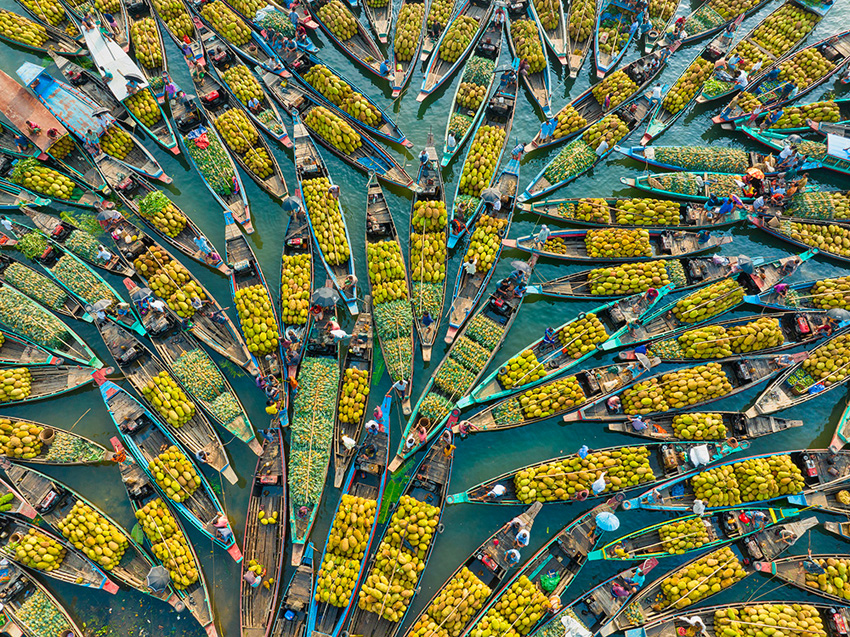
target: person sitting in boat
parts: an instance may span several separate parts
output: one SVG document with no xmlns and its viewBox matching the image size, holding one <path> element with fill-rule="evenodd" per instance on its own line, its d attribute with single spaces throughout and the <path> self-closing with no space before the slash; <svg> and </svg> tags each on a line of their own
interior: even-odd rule
<svg viewBox="0 0 850 637">
<path fill-rule="evenodd" d="M 490 499 L 495 499 L 500 497 L 505 494 L 507 490 L 505 486 L 501 484 L 497 483 L 486 493 L 484 497 Z"/>
<path fill-rule="evenodd" d="M 680 38 L 683 39 L 687 36 L 682 35 L 686 19 L 685 16 L 681 16 L 674 22 L 671 34 L 672 38 L 674 41 Z"/>
<path fill-rule="evenodd" d="M 487 57 L 494 56 L 496 51 L 496 47 L 493 43 L 491 37 L 487 37 L 479 46 L 480 52 Z"/>
<path fill-rule="evenodd" d="M 527 79 L 528 75 L 530 71 L 530 64 L 526 58 L 522 58 L 518 66 L 519 75 Z"/>
<path fill-rule="evenodd" d="M 37 135 L 42 131 L 41 127 L 35 123 L 29 120 L 26 120 L 26 125 L 30 133 Z"/>
<path fill-rule="evenodd" d="M 505 13 L 503 8 L 500 7 L 495 11 L 494 22 L 497 32 L 500 32 L 505 23 L 506 19 Z"/>
<path fill-rule="evenodd" d="M 297 50 L 297 44 L 294 39 L 286 38 L 282 39 L 284 49 L 291 52 Z"/>
<path fill-rule="evenodd" d="M 614 581 L 612 585 L 611 591 L 612 597 L 616 598 L 625 598 L 630 596 L 632 592 L 627 589 L 618 581 Z"/>
<path fill-rule="evenodd" d="M 130 95 L 134 95 L 139 92 L 139 87 L 138 83 L 135 79 L 129 78 L 125 85 L 126 92 Z"/>
<path fill-rule="evenodd" d="M 637 592 L 644 584 L 645 582 L 645 575 L 640 567 L 637 567 L 634 574 L 631 578 L 624 578 L 624 581 L 632 587 L 631 593 Z"/>
<path fill-rule="evenodd" d="M 226 543 L 233 539 L 233 533 L 231 529 L 227 518 L 225 514 L 221 513 L 213 523 L 216 535 L 224 542 Z"/>
<path fill-rule="evenodd" d="M 246 103 L 250 111 L 256 113 L 260 107 L 260 103 L 256 96 L 254 96 Z"/>
<path fill-rule="evenodd" d="M 296 37 L 296 44 L 303 48 L 309 48 L 309 41 L 307 35 L 306 29 L 301 25 L 298 26 Z"/>
<path fill-rule="evenodd" d="M 745 89 L 749 82 L 749 74 L 745 69 L 741 69 L 737 77 L 735 82 L 737 87 L 741 89 Z"/>
<path fill-rule="evenodd" d="M 505 561 L 511 566 L 518 564 L 521 560 L 521 554 L 516 548 L 512 548 L 505 552 Z"/>
<path fill-rule="evenodd" d="M 428 163 L 429 159 L 429 156 L 427 150 L 423 148 L 419 155 L 419 160 L 421 165 L 424 166 Z"/>
<path fill-rule="evenodd" d="M 384 59 L 381 63 L 379 68 L 379 72 L 382 76 L 386 76 L 390 75 L 391 69 L 390 65 L 388 60 Z"/>
<path fill-rule="evenodd" d="M 26 151 L 30 147 L 30 143 L 28 139 L 20 134 L 16 134 L 14 141 L 17 151 L 22 153 Z"/>
<path fill-rule="evenodd" d="M 622 409 L 621 399 L 616 395 L 609 398 L 606 402 L 606 406 L 611 413 L 619 413 Z"/>
<path fill-rule="evenodd" d="M 517 533 L 515 537 L 515 547 L 519 548 L 523 548 L 528 546 L 530 541 L 530 531 L 526 528 L 522 527 Z"/>
</svg>

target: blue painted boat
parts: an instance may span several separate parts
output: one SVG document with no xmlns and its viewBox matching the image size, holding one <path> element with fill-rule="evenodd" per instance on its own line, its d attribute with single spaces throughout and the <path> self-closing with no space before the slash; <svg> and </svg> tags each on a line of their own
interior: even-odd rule
<svg viewBox="0 0 850 637">
<path fill-rule="evenodd" d="M 0 315 L 0 322 L 5 328 L 0 328 L 6 340 L 0 348 L 0 362 L 11 365 L 24 362 L 34 365 L 57 365 L 67 361 L 97 369 L 103 366 L 102 362 L 77 333 L 60 321 L 45 307 L 29 298 L 29 304 L 21 297 L 23 295 L 16 290 L 10 295 L 21 299 L 18 309 L 47 326 L 59 328 L 63 331 L 51 330 L 52 339 L 39 342 L 16 329 L 16 325 L 5 322 Z"/>
<path fill-rule="evenodd" d="M 45 27 L 53 27 L 68 35 L 78 42 L 82 42 L 83 37 L 75 20 L 70 12 L 62 10 L 66 8 L 61 4 L 56 8 L 62 13 L 59 15 L 52 15 L 48 16 L 45 10 L 37 3 L 26 3 L 21 0 L 16 0 L 17 4 L 38 23 Z M 31 4 L 32 8 L 27 5 Z"/>
<path fill-rule="evenodd" d="M 37 197 L 40 193 L 33 189 L 27 187 L 23 184 L 16 181 L 24 182 L 24 175 L 32 168 L 42 167 L 55 172 L 73 182 L 73 188 L 68 198 L 63 198 L 54 194 L 51 198 L 57 204 L 66 205 L 99 210 L 105 203 L 104 197 L 95 192 L 81 179 L 77 175 L 52 168 L 39 160 L 31 157 L 25 158 L 11 158 L 4 168 L 4 175 L 0 180 L 8 185 L 16 185 L 29 191 L 32 195 Z M 19 175 L 15 175 L 17 169 Z"/>
<path fill-rule="evenodd" d="M 639 15 L 634 5 L 628 5 L 621 0 L 607 0 L 602 6 L 597 16 L 597 22 L 594 37 L 594 60 L 597 78 L 602 79 L 616 67 L 635 38 L 637 33 L 639 22 Z"/>
<path fill-rule="evenodd" d="M 749 304 L 771 309 L 785 310 L 818 309 L 830 309 L 829 300 L 835 295 L 827 289 L 821 295 L 811 293 L 815 287 L 831 279 L 813 280 L 788 284 L 788 290 L 781 294 L 771 288 L 757 295 L 749 295 L 744 297 L 744 302 Z M 824 296 L 824 303 L 820 304 L 817 300 L 820 296 Z"/>
<path fill-rule="evenodd" d="M 309 543 L 304 552 L 301 562 L 297 567 L 283 593 L 281 602 L 271 628 L 275 637 L 303 637 L 306 633 L 307 609 L 312 599 L 313 584 L 315 577 L 313 564 L 315 549 L 313 544 Z"/>
<path fill-rule="evenodd" d="M 566 37 L 565 55 L 559 57 L 559 61 L 568 68 L 570 79 L 576 79 L 594 43 L 596 18 L 599 7 L 599 0 L 571 0 L 563 3 L 566 23 L 565 33 Z M 575 37 L 572 35 L 570 26 L 572 23 L 574 31 L 576 25 L 586 24 L 589 19 L 593 27 L 586 30 L 579 28 Z"/>
<path fill-rule="evenodd" d="M 52 200 L 37 195 L 21 187 L 4 180 L 0 180 L 0 210 L 18 210 L 23 206 L 45 207 L 51 205 Z"/>
<path fill-rule="evenodd" d="M 828 228 L 833 227 L 838 229 L 845 235 L 848 231 L 847 226 L 827 221 L 808 219 L 799 219 L 786 217 L 779 219 L 750 215 L 747 220 L 757 228 L 783 241 L 802 248 L 812 249 L 810 245 L 793 237 L 792 223 L 799 223 Z M 850 258 L 822 247 L 817 250 L 823 255 L 840 262 L 850 262 Z M 824 246 L 829 245 L 824 243 L 819 245 Z"/>
<path fill-rule="evenodd" d="M 416 62 L 419 58 L 424 43 L 426 39 L 427 11 L 429 4 L 426 0 L 402 0 L 401 5 L 395 27 L 394 36 L 389 59 L 391 67 L 390 86 L 392 90 L 392 99 L 395 100 L 405 88 L 410 80 L 413 73 L 416 69 Z M 409 60 L 401 60 L 395 51 L 395 38 L 402 18 L 406 18 L 406 8 L 417 4 L 422 6 L 422 17 L 420 25 L 418 40 Z"/>
<path fill-rule="evenodd" d="M 0 254 L 0 280 L 11 289 L 24 293 L 15 283 L 24 287 L 19 278 L 35 281 L 39 289 L 35 291 L 27 286 L 27 293 L 33 296 L 26 296 L 22 301 L 31 302 L 37 308 L 43 307 L 55 314 L 59 314 L 89 323 L 93 321 L 92 317 L 86 313 L 81 303 L 63 287 L 58 284 L 42 273 L 7 254 Z"/>
<path fill-rule="evenodd" d="M 625 146 L 615 145 L 614 150 L 619 153 L 644 165 L 671 171 L 688 171 L 705 169 L 706 165 L 721 165 L 731 173 L 745 173 L 751 168 L 757 166 L 762 169 L 768 156 L 760 153 L 743 151 L 734 148 L 703 146 Z M 798 166 L 798 170 L 803 171 L 825 167 L 823 161 L 809 160 Z M 746 216 L 737 210 L 730 217 L 737 221 L 743 220 Z M 772 170 L 763 170 L 765 175 L 776 175 L 784 171 Z M 697 163 L 704 158 L 702 167 Z M 704 157 L 698 158 L 697 153 L 701 153 Z M 663 160 L 658 155 L 665 155 Z M 688 152 L 694 153 L 687 157 Z M 765 135 L 775 135 L 766 132 Z M 773 148 L 773 143 L 768 144 Z"/>
<path fill-rule="evenodd" d="M 506 12 L 507 16 L 505 28 L 509 49 L 514 59 L 513 64 L 514 68 L 518 68 L 521 61 L 517 44 L 514 39 L 511 29 L 513 23 L 526 20 L 532 23 L 538 34 L 538 41 L 544 54 L 544 66 L 542 70 L 520 74 L 521 80 L 532 98 L 547 119 L 552 117 L 551 104 L 551 69 L 548 57 L 545 53 L 545 42 L 541 31 L 534 18 L 531 8 L 532 1 L 517 5 L 508 5 Z"/>
<path fill-rule="evenodd" d="M 658 41 L 658 46 L 668 46 L 676 41 L 681 41 L 682 45 L 687 45 L 698 41 L 721 32 L 738 19 L 742 12 L 745 17 L 752 15 L 767 4 L 770 0 L 746 0 L 733 15 L 724 17 L 714 9 L 710 0 L 705 0 L 698 7 L 685 17 L 684 28 L 676 30 L 676 24 L 670 25 Z M 685 31 L 686 37 L 681 37 L 681 31 Z"/>
<path fill-rule="evenodd" d="M 547 2 L 543 4 L 556 18 L 555 26 L 550 29 L 545 27 L 534 0 L 529 0 L 528 4 L 532 15 L 545 42 L 550 51 L 555 55 L 562 66 L 566 66 L 570 57 L 569 36 L 565 11 L 565 3 L 556 1 Z"/>
<path fill-rule="evenodd" d="M 102 398 L 119 433 L 122 443 L 145 472 L 162 498 L 168 498 L 172 506 L 193 526 L 216 545 L 225 550 L 237 563 L 242 561 L 242 554 L 230 527 L 215 526 L 226 514 L 217 497 L 203 474 L 195 465 L 191 458 L 181 451 L 184 460 L 190 464 L 195 475 L 196 489 L 189 493 L 180 485 L 177 491 L 183 493 L 179 501 L 168 495 L 166 488 L 155 480 L 148 465 L 166 448 L 174 447 L 180 450 L 176 441 L 158 421 L 156 417 L 126 391 L 105 378 L 105 373 L 92 375 L 99 387 Z"/>
</svg>

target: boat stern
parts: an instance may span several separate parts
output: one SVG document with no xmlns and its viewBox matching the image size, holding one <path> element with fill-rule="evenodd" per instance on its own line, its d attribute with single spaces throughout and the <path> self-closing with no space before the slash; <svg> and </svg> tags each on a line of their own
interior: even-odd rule
<svg viewBox="0 0 850 637">
<path fill-rule="evenodd" d="M 110 579 L 106 578 L 101 588 L 106 591 L 112 594 L 116 594 L 119 590 L 118 585 Z"/>
<path fill-rule="evenodd" d="M 776 566 L 774 561 L 767 562 L 758 561 L 754 563 L 754 571 L 775 575 L 776 573 Z"/>
<path fill-rule="evenodd" d="M 291 565 L 296 567 L 300 565 L 302 561 L 304 555 L 305 545 L 303 542 L 293 542 L 292 546 L 291 561 Z"/>
<path fill-rule="evenodd" d="M 602 549 L 599 549 L 591 551 L 587 554 L 587 560 L 602 560 L 606 559 L 606 552 Z"/>
<path fill-rule="evenodd" d="M 466 503 L 470 502 L 469 497 L 467 492 L 460 493 L 454 494 L 447 496 L 446 501 L 447 504 L 457 504 Z"/>
<path fill-rule="evenodd" d="M 228 554 L 233 558 L 236 563 L 241 563 L 243 559 L 243 555 L 241 550 L 234 538 L 232 544 L 226 549 Z"/>
</svg>

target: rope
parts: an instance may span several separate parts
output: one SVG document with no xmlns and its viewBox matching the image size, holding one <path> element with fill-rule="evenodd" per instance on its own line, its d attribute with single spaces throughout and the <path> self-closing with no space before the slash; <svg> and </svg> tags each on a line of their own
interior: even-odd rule
<svg viewBox="0 0 850 637">
<path fill-rule="evenodd" d="M 69 431 L 72 431 L 76 425 L 77 424 L 91 411 L 91 408 L 90 408 L 80 416 L 70 428 Z"/>
</svg>

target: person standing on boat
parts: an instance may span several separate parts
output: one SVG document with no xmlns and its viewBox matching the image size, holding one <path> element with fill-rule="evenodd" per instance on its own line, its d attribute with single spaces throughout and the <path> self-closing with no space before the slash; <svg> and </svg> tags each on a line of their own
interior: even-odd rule
<svg viewBox="0 0 850 637">
<path fill-rule="evenodd" d="M 102 244 L 98 244 L 98 250 L 96 255 L 98 259 L 102 260 L 104 263 L 108 263 L 112 260 L 113 256 L 111 252 L 106 249 Z"/>
<path fill-rule="evenodd" d="M 700 499 L 696 499 L 693 504 L 692 510 L 694 514 L 700 516 L 704 514 L 706 509 L 704 502 Z"/>
<path fill-rule="evenodd" d="M 527 528 L 523 527 L 518 532 L 515 537 L 515 547 L 519 548 L 523 548 L 528 546 L 530 541 L 530 532 Z"/>
<path fill-rule="evenodd" d="M 108 12 L 104 12 L 102 15 L 108 29 L 110 36 L 117 37 L 120 33 L 120 29 L 113 15 Z"/>
<path fill-rule="evenodd" d="M 476 254 L 473 259 L 462 264 L 462 267 L 466 275 L 473 277 L 477 272 L 477 266 L 478 258 Z"/>
<path fill-rule="evenodd" d="M 408 381 L 403 378 L 397 381 L 392 385 L 391 390 L 395 390 L 400 396 L 404 396 L 408 385 Z"/>
<path fill-rule="evenodd" d="M 340 190 L 339 186 L 335 184 L 331 184 L 328 189 L 328 194 L 330 194 L 334 199 L 338 201 L 340 194 Z"/>
<path fill-rule="evenodd" d="M 424 166 L 428 163 L 429 159 L 429 157 L 426 149 L 423 148 L 419 155 L 419 160 L 421 165 Z"/>
<path fill-rule="evenodd" d="M 557 117 L 553 116 L 552 118 L 544 122 L 541 126 L 541 130 L 540 134 L 542 143 L 546 143 L 552 139 L 555 133 L 558 123 Z"/>
<path fill-rule="evenodd" d="M 89 128 L 86 132 L 84 139 L 87 148 L 92 155 L 97 156 L 102 153 L 99 136 Z"/>
<path fill-rule="evenodd" d="M 448 152 L 453 153 L 457 146 L 456 138 L 453 131 L 450 131 L 447 139 L 446 146 Z"/>
<path fill-rule="evenodd" d="M 296 9 L 293 7 L 290 11 L 289 16 L 288 16 L 293 26 L 297 29 L 300 23 L 300 18 Z"/>
<path fill-rule="evenodd" d="M 544 224 L 539 231 L 535 236 L 534 241 L 534 245 L 538 250 L 542 249 L 548 239 L 550 235 L 550 230 L 546 224 Z"/>
</svg>

